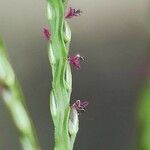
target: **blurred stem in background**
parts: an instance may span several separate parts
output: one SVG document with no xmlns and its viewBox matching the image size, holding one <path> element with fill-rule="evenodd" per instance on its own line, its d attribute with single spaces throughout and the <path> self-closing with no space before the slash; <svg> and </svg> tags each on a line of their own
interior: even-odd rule
<svg viewBox="0 0 150 150">
<path fill-rule="evenodd" d="M 68 63 L 68 58 L 69 48 L 71 37 L 71 33 L 64 16 L 65 15 L 65 11 L 67 4 L 67 0 L 48 0 L 48 4 L 47 9 L 48 19 L 51 31 L 51 35 L 49 47 L 48 51 L 49 55 L 50 64 L 51 64 L 53 80 L 52 83 L 52 89 L 50 97 L 50 109 L 55 129 L 55 150 L 72 150 L 77 132 L 78 132 L 78 114 L 76 109 L 72 107 L 70 107 L 70 97 L 72 89 L 72 76 L 69 61 Z"/>
<path fill-rule="evenodd" d="M 25 103 L 23 94 L 21 89 L 16 78 L 13 70 L 8 60 L 2 39 L 0 37 L 0 89 L 2 97 L 6 106 L 9 111 L 14 122 L 17 128 L 19 133 L 19 137 L 22 145 L 23 150 L 38 150 L 42 149 L 40 148 L 35 129 L 31 120 L 28 112 L 27 111 L 26 105 Z"/>
<path fill-rule="evenodd" d="M 147 80 L 147 84 L 146 82 L 145 84 L 141 90 L 140 97 L 140 102 L 138 108 L 138 148 L 136 149 L 141 150 L 150 150 L 150 80 Z"/>
<path fill-rule="evenodd" d="M 150 50 L 150 46 L 149 44 L 147 53 L 139 73 L 141 74 L 144 80 L 144 82 L 142 84 L 139 94 L 139 101 L 137 109 L 137 121 L 138 125 L 137 132 L 137 150 L 150 150 L 150 53 L 149 48 Z M 148 13 L 146 25 L 147 33 L 149 41 L 150 43 L 150 24 L 149 13 Z"/>
</svg>

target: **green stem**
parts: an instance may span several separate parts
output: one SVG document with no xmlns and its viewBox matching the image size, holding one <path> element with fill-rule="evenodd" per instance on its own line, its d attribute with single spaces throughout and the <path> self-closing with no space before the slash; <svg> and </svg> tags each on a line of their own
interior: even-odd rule
<svg viewBox="0 0 150 150">
<path fill-rule="evenodd" d="M 139 125 L 138 132 L 138 148 L 136 149 L 141 150 L 150 150 L 150 82 L 149 79 L 147 83 L 146 83 L 141 91 L 140 96 L 140 103 L 138 109 L 138 121 Z"/>
<path fill-rule="evenodd" d="M 64 15 L 67 1 L 57 0 L 48 0 L 48 5 L 47 9 L 48 17 L 49 22 L 52 36 L 51 39 L 49 46 L 49 51 L 48 49 L 50 63 L 52 68 L 52 77 L 53 75 L 52 89 L 50 99 L 50 109 L 55 128 L 55 150 L 71 150 L 73 149 L 73 145 L 75 138 L 72 138 L 77 134 L 78 124 L 79 123 L 75 123 L 75 128 L 74 132 L 70 132 L 69 128 L 70 116 L 70 98 L 72 87 L 72 78 L 70 66 L 68 62 L 69 45 L 71 37 L 70 29 L 65 21 Z M 78 122 L 78 117 L 76 117 L 76 122 Z M 77 114 L 76 110 L 75 113 Z M 71 111 L 72 113 L 72 108 Z"/>
<path fill-rule="evenodd" d="M 0 40 L 0 82 L 2 98 L 4 99 L 4 102 L 9 111 L 16 126 L 18 130 L 20 139 L 22 146 L 23 150 L 40 150 L 40 148 L 35 129 L 27 111 L 27 109 L 25 103 L 23 94 L 21 89 L 16 78 L 12 68 L 8 61 L 8 60 L 4 46 L 4 45 L 1 39 Z"/>
</svg>

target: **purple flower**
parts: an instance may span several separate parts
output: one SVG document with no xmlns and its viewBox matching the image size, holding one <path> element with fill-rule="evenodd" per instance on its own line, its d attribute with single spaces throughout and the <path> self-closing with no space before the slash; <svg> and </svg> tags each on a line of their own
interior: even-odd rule
<svg viewBox="0 0 150 150">
<path fill-rule="evenodd" d="M 85 60 L 84 59 L 81 55 L 80 57 L 80 54 L 78 54 L 74 56 L 70 56 L 68 59 L 71 64 L 77 69 L 81 69 L 80 62 L 81 60 Z"/>
<path fill-rule="evenodd" d="M 86 101 L 81 102 L 80 100 L 76 100 L 73 104 L 72 107 L 76 109 L 78 113 L 83 112 L 85 112 L 85 110 L 89 103 Z"/>
<path fill-rule="evenodd" d="M 71 8 L 73 7 L 70 7 L 68 12 L 66 16 L 64 17 L 68 19 L 75 17 L 73 16 L 78 16 L 82 14 L 80 13 L 82 13 L 80 9 L 76 9 L 78 10 Z"/>
<path fill-rule="evenodd" d="M 44 27 L 43 30 L 43 35 L 45 39 L 49 40 L 51 36 L 51 33 L 50 33 L 48 28 L 46 27 Z"/>
</svg>

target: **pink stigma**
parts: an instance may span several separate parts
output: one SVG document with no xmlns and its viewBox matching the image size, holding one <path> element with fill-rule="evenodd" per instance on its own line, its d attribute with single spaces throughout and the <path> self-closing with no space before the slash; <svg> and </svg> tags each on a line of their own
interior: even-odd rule
<svg viewBox="0 0 150 150">
<path fill-rule="evenodd" d="M 77 111 L 78 113 L 83 112 L 85 112 L 85 110 L 89 103 L 86 101 L 81 102 L 80 100 L 76 100 L 73 104 L 72 107 L 74 107 Z"/>
<path fill-rule="evenodd" d="M 46 27 L 44 27 L 43 30 L 43 35 L 45 39 L 49 40 L 51 36 L 51 33 L 50 33 L 48 28 Z"/>
<path fill-rule="evenodd" d="M 68 19 L 81 15 L 81 10 L 80 9 L 76 9 L 78 10 L 71 8 L 73 7 L 70 7 L 68 12 L 66 16 L 64 17 Z"/>
<path fill-rule="evenodd" d="M 84 60 L 84 58 L 78 54 L 74 56 L 70 56 L 68 59 L 71 65 L 72 64 L 76 69 L 80 70 L 78 69 L 81 69 L 80 62 L 82 60 Z"/>
</svg>

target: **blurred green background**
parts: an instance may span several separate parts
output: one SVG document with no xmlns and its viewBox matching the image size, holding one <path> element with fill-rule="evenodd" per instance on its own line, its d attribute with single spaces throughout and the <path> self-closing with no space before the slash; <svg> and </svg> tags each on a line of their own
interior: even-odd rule
<svg viewBox="0 0 150 150">
<path fill-rule="evenodd" d="M 69 6 L 76 8 L 80 8 L 83 12 L 82 16 L 69 20 L 72 31 L 72 40 L 70 52 L 72 54 L 79 53 L 87 58 L 82 65 L 82 71 L 73 70 L 73 87 L 72 100 L 77 99 L 84 99 L 89 101 L 88 111 L 80 117 L 80 128 L 75 145 L 75 150 L 128 150 L 133 149 L 136 137 L 135 111 L 137 102 L 138 91 L 141 83 L 141 74 L 137 73 L 138 68 L 145 59 L 148 47 L 148 11 L 150 4 L 149 0 L 121 0 L 117 1 L 107 0 L 71 0 Z M 11 62 L 24 91 L 27 101 L 28 107 L 36 126 L 43 149 L 44 150 L 53 150 L 53 125 L 49 111 L 49 96 L 51 77 L 49 64 L 47 54 L 47 41 L 43 39 L 42 32 L 42 27 L 47 25 L 46 10 L 46 0 L 24 0 L 26 1 L 14 0 L 8 1 L 4 0 L 0 0 L 0 32 L 4 39 L 7 47 Z M 0 101 L 0 150 L 20 150 L 20 146 L 18 140 L 16 130 L 7 111 L 4 106 L 1 98 Z"/>
</svg>

